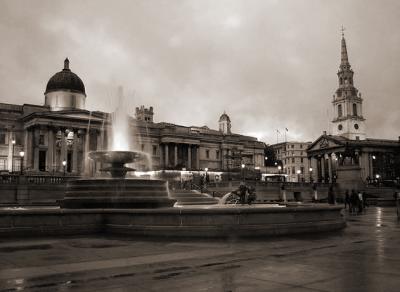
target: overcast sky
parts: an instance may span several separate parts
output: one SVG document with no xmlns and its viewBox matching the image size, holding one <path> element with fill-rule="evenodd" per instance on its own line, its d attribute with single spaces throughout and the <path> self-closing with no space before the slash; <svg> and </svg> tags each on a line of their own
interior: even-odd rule
<svg viewBox="0 0 400 292">
<path fill-rule="evenodd" d="M 42 1 L 0 0 L 0 102 L 21 104 L 25 103 L 44 104 L 43 95 L 48 79 L 62 69 L 64 57 L 70 58 L 70 68 L 85 82 L 87 97 L 87 109 L 109 111 L 115 107 L 117 86 L 122 85 L 133 115 L 135 105 L 154 106 L 155 120 L 185 125 L 206 126 L 217 129 L 219 116 L 225 111 L 231 116 L 233 132 L 253 135 L 268 143 L 276 143 L 276 128 L 282 133 L 288 128 L 288 140 L 315 140 L 329 125 L 332 97 L 337 87 L 337 72 L 340 60 L 340 26 L 344 25 L 350 63 L 355 73 L 355 85 L 363 95 L 368 137 L 396 139 L 400 134 L 400 33 L 400 1 L 351 1 L 347 0 L 325 1 L 300 0 L 284 1 L 251 0 L 239 1 L 206 0 L 81 1 Z"/>
</svg>

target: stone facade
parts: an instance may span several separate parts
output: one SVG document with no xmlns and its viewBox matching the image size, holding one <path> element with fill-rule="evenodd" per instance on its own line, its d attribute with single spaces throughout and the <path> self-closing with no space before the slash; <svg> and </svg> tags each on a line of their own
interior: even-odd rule
<svg viewBox="0 0 400 292">
<path fill-rule="evenodd" d="M 41 106 L 25 104 L 24 105 L 0 104 L 0 171 L 19 171 L 21 166 L 21 159 L 20 152 L 24 151 L 23 164 L 24 171 L 35 173 L 47 173 L 52 174 L 64 172 L 78 175 L 83 174 L 92 174 L 100 170 L 100 165 L 95 165 L 86 158 L 89 151 L 109 149 L 110 141 L 112 137 L 111 124 L 112 114 L 103 112 L 82 109 L 86 95 L 83 84 L 78 76 L 69 70 L 69 61 L 66 60 L 62 71 L 53 76 L 48 83 L 45 95 L 45 105 Z M 188 127 L 163 122 L 157 123 L 153 122 L 153 107 L 147 108 L 142 106 L 135 109 L 135 117 L 129 116 L 130 138 L 130 145 L 133 145 L 133 149 L 145 152 L 149 155 L 151 163 L 143 162 L 133 166 L 137 169 L 153 169 L 200 170 L 204 169 L 221 171 L 239 169 L 242 163 L 251 169 L 264 166 L 264 143 L 260 142 L 255 138 L 232 133 L 230 126 L 230 119 L 225 113 L 221 116 L 225 120 L 229 120 L 229 127 L 221 131 L 209 129 L 208 127 Z M 71 95 L 81 96 L 82 102 L 72 102 Z M 72 78 L 73 83 L 68 85 L 66 74 Z M 49 98 L 49 94 L 56 94 L 56 97 Z"/>
<path fill-rule="evenodd" d="M 287 181 L 292 182 L 299 182 L 310 181 L 311 176 L 310 173 L 310 163 L 307 156 L 307 149 L 311 142 L 297 142 L 293 141 L 291 142 L 284 142 L 271 145 L 275 152 L 276 160 L 280 160 L 282 164 L 282 168 L 281 173 L 286 174 Z"/>
<path fill-rule="evenodd" d="M 328 135 L 326 132 L 310 145 L 307 152 L 313 171 L 312 175 L 314 181 L 323 182 L 337 182 L 349 189 L 351 188 L 358 189 L 365 183 L 399 183 L 400 173 L 400 140 L 372 139 L 366 137 L 365 119 L 362 114 L 362 100 L 361 95 L 354 86 L 353 77 L 354 73 L 348 60 L 346 44 L 343 34 L 342 36 L 341 51 L 341 63 L 337 74 L 339 79 L 339 86 L 333 99 L 334 118 L 332 122 L 332 135 Z"/>
</svg>

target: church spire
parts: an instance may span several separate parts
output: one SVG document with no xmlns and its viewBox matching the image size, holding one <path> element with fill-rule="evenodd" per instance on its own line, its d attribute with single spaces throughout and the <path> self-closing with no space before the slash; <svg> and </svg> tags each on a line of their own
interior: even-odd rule
<svg viewBox="0 0 400 292">
<path fill-rule="evenodd" d="M 350 69 L 350 64 L 348 60 L 348 56 L 346 44 L 346 41 L 344 37 L 344 32 L 345 28 L 342 26 L 341 30 L 342 34 L 341 45 L 341 60 L 340 69 L 344 70 L 345 69 Z"/>
</svg>

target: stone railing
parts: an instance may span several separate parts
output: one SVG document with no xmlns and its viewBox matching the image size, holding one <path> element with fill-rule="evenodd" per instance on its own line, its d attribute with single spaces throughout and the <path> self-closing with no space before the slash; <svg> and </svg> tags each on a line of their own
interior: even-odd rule
<svg viewBox="0 0 400 292">
<path fill-rule="evenodd" d="M 0 175 L 0 185 L 2 184 L 11 185 L 18 184 L 16 185 L 23 184 L 36 185 L 40 185 L 45 184 L 43 185 L 65 184 L 68 180 L 75 179 L 79 178 L 79 176 L 58 176 L 36 175 L 28 175 L 6 174 L 2 174 L 4 175 Z"/>
</svg>

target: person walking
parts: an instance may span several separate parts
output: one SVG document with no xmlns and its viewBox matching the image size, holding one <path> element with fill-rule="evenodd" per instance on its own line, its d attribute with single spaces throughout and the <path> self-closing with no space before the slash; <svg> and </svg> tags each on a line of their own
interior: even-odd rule
<svg viewBox="0 0 400 292">
<path fill-rule="evenodd" d="M 360 190 L 358 193 L 358 212 L 359 214 L 363 213 L 363 204 L 364 206 L 362 193 Z"/>
<path fill-rule="evenodd" d="M 328 203 L 332 205 L 335 204 L 335 197 L 334 195 L 333 188 L 334 187 L 330 186 L 328 192 Z"/>
<path fill-rule="evenodd" d="M 356 210 L 358 203 L 358 197 L 356 192 L 354 191 L 356 190 L 351 190 L 350 203 L 350 214 L 356 214 Z"/>
<path fill-rule="evenodd" d="M 345 208 L 346 210 L 348 206 L 349 210 L 350 212 L 350 197 L 349 192 L 347 189 L 345 192 L 344 204 L 345 202 Z"/>
</svg>

